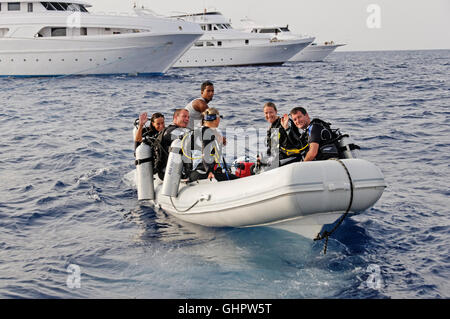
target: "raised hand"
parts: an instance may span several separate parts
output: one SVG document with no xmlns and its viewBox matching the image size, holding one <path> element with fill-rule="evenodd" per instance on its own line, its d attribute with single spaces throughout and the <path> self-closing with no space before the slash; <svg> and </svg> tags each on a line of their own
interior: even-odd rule
<svg viewBox="0 0 450 319">
<path fill-rule="evenodd" d="M 148 120 L 148 116 L 146 112 L 142 113 L 141 113 L 139 117 L 139 126 L 142 127 L 143 127 Z"/>
<path fill-rule="evenodd" d="M 281 119 L 281 123 L 284 129 L 288 129 L 289 127 L 289 118 L 288 114 L 284 114 L 282 118 Z"/>
</svg>

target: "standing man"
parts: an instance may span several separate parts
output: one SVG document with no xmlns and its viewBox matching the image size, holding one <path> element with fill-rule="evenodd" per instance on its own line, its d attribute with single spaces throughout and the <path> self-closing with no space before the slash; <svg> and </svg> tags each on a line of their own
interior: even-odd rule
<svg viewBox="0 0 450 319">
<path fill-rule="evenodd" d="M 188 110 L 190 119 L 189 120 L 188 128 L 192 130 L 198 127 L 201 127 L 202 123 L 202 118 L 203 120 L 202 113 L 204 112 L 209 108 L 208 103 L 213 99 L 214 93 L 214 87 L 213 83 L 209 81 L 204 81 L 201 86 L 201 97 L 193 100 L 184 109 Z"/>
<path fill-rule="evenodd" d="M 309 145 L 309 149 L 303 161 L 322 160 L 335 157 L 339 157 L 337 147 L 332 142 L 333 138 L 333 134 L 330 127 L 330 124 L 319 119 L 315 119 L 311 120 L 306 110 L 302 107 L 296 107 L 291 110 L 290 114 L 295 126 L 305 131 Z M 288 125 L 287 115 L 283 120 L 282 123 L 285 129 Z M 328 146 L 326 153 L 323 149 L 324 144 Z"/>
</svg>

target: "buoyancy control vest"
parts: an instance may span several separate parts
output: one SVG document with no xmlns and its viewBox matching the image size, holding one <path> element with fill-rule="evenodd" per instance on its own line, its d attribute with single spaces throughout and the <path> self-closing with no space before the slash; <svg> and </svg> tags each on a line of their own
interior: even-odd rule
<svg viewBox="0 0 450 319">
<path fill-rule="evenodd" d="M 343 139 L 349 135 L 345 134 L 341 134 L 340 129 L 331 129 L 331 123 L 324 121 L 320 119 L 314 118 L 306 130 L 304 134 L 308 135 L 307 136 L 308 144 L 315 142 L 319 144 L 319 150 L 315 160 L 324 160 L 332 158 L 339 158 L 341 159 L 350 157 L 344 152 L 350 150 L 354 150 L 359 149 L 359 146 L 354 144 L 351 141 L 350 144 L 343 143 Z"/>
<path fill-rule="evenodd" d="M 294 156 L 300 156 L 305 148 L 306 144 L 302 142 L 301 134 L 291 119 L 289 120 L 290 124 L 290 129 L 287 131 L 284 129 L 281 123 L 281 119 L 280 117 L 274 122 L 273 122 L 267 132 L 266 142 L 267 146 L 267 156 L 273 156 L 272 152 L 275 148 L 274 142 L 278 141 L 279 153 L 281 159 Z M 274 139 L 273 133 L 278 131 L 278 136 Z"/>
</svg>

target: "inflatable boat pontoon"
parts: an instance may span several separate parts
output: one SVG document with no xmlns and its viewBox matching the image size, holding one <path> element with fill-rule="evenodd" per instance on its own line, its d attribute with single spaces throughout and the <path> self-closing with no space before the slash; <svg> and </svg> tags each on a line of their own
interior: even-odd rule
<svg viewBox="0 0 450 319">
<path fill-rule="evenodd" d="M 153 176 L 153 173 L 138 162 L 135 178 L 140 199 L 149 200 L 156 206 L 184 221 L 210 227 L 249 227 L 266 226 L 280 228 L 313 239 L 317 237 L 324 225 L 333 223 L 346 212 L 361 212 L 373 206 L 381 196 L 386 186 L 383 175 L 375 165 L 363 159 L 332 160 L 294 163 L 263 172 L 259 174 L 233 180 L 220 182 L 207 180 L 201 180 L 190 183 L 181 182 L 176 184 L 177 190 L 173 196 L 168 196 L 162 181 L 156 177 L 150 191 L 142 176 Z M 149 154 L 138 155 L 138 147 L 137 157 L 144 158 Z M 170 156 L 167 170 L 170 170 Z"/>
</svg>

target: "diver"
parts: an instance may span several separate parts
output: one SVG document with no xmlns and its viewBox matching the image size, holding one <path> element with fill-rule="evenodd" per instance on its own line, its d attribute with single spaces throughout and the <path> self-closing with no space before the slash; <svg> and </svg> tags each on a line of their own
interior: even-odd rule
<svg viewBox="0 0 450 319">
<path fill-rule="evenodd" d="M 163 114 L 158 112 L 153 114 L 150 120 L 150 127 L 145 127 L 145 125 L 148 120 L 148 116 L 146 112 L 140 114 L 138 121 L 137 130 L 135 136 L 135 150 L 142 142 L 144 137 L 148 137 L 154 139 L 158 133 L 162 131 L 165 127 L 165 119 Z"/>
<path fill-rule="evenodd" d="M 158 176 L 162 181 L 164 178 L 164 174 L 168 159 L 170 146 L 175 139 L 180 138 L 190 131 L 187 127 L 189 122 L 189 112 L 185 109 L 176 109 L 173 116 L 173 121 L 170 125 L 166 127 L 156 135 L 154 145 L 154 149 L 156 157 L 155 162 L 155 170 L 158 174 Z M 191 163 L 187 162 L 184 174 L 188 174 L 190 170 Z"/>
<path fill-rule="evenodd" d="M 303 160 L 303 161 L 324 160 L 332 158 L 339 158 L 339 150 L 336 144 L 337 136 L 330 127 L 330 123 L 328 123 L 319 119 L 315 118 L 311 120 L 305 108 L 301 107 L 295 107 L 290 112 L 291 118 L 297 128 L 304 130 L 302 138 L 298 144 L 303 145 L 302 140 L 307 140 L 308 146 L 307 152 Z M 287 130 L 289 130 L 288 116 L 284 116 L 282 122 L 283 127 Z"/>
<path fill-rule="evenodd" d="M 263 108 L 265 119 L 270 125 L 267 131 L 267 136 L 266 140 L 267 148 L 267 156 L 270 157 L 276 158 L 277 154 L 273 154 L 273 152 L 278 152 L 279 160 L 279 165 L 285 165 L 294 162 L 301 161 L 305 148 L 302 142 L 299 146 L 301 139 L 301 133 L 295 125 L 293 121 L 289 119 L 287 115 L 282 118 L 278 116 L 276 105 L 271 102 L 267 102 Z M 281 124 L 284 117 L 287 122 L 286 128 Z"/>
<path fill-rule="evenodd" d="M 226 144 L 226 140 L 222 135 L 218 129 L 219 124 L 222 117 L 217 109 L 213 108 L 208 108 L 203 114 L 203 123 L 202 127 L 195 130 L 192 135 L 193 139 L 194 150 L 192 158 L 194 160 L 193 167 L 195 167 L 190 176 L 190 180 L 193 181 L 207 178 L 211 180 L 214 178 L 218 181 L 223 181 L 236 179 L 239 178 L 231 173 L 222 155 L 222 147 Z"/>
</svg>

